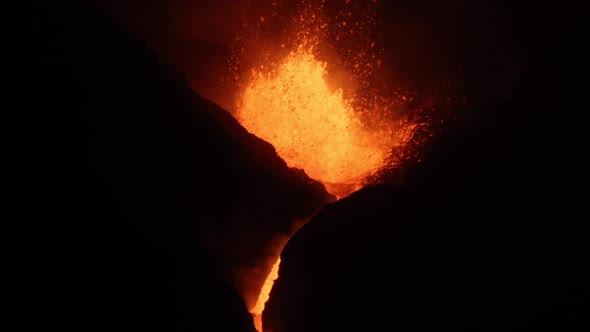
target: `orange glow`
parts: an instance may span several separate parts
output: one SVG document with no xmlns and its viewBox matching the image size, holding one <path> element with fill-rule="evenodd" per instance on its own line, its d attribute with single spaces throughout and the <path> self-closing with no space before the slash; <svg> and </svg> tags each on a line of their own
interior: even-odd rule
<svg viewBox="0 0 590 332">
<path fill-rule="evenodd" d="M 344 98 L 342 88 L 333 89 L 329 86 L 325 62 L 320 61 L 314 56 L 312 47 L 300 46 L 282 61 L 274 72 L 254 71 L 251 80 L 244 90 L 238 109 L 237 117 L 241 124 L 251 132 L 274 145 L 279 155 L 292 167 L 303 169 L 309 176 L 324 183 L 328 190 L 335 189 L 337 185 L 346 185 L 357 190 L 367 176 L 384 165 L 387 154 L 393 145 L 391 135 L 369 129 L 364 126 L 352 105 L 353 100 Z"/>
<path fill-rule="evenodd" d="M 372 36 L 378 23 L 379 0 L 354 1 L 338 2 L 310 1 L 300 2 L 293 8 L 283 1 L 273 2 L 266 15 L 256 15 L 256 20 L 244 22 L 243 27 L 250 30 L 236 37 L 236 44 L 229 67 L 237 84 L 237 99 L 233 113 L 239 122 L 250 132 L 273 145 L 281 158 L 291 167 L 304 170 L 308 176 L 323 183 L 328 191 L 340 199 L 374 181 L 380 172 L 396 167 L 413 153 L 410 146 L 420 124 L 406 118 L 401 109 L 411 101 L 410 94 L 389 88 L 377 79 L 383 61 L 384 49 L 378 46 Z"/>
<path fill-rule="evenodd" d="M 262 313 L 269 298 L 270 292 L 273 286 L 274 282 L 278 277 L 278 272 L 281 260 L 280 256 L 274 264 L 272 268 L 264 283 L 257 301 L 254 307 L 251 311 L 251 313 L 253 316 L 256 329 L 260 332 L 263 332 L 262 323 Z"/>
</svg>

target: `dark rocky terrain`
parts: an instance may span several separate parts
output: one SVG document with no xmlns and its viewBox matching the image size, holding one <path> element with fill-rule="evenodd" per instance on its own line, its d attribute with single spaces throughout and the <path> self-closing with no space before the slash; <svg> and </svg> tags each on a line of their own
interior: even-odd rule
<svg viewBox="0 0 590 332">
<path fill-rule="evenodd" d="M 56 221 L 49 240 L 64 247 L 59 255 L 60 269 L 52 267 L 59 279 L 67 284 L 64 289 L 73 289 L 68 320 L 81 321 L 81 330 L 98 329 L 137 331 L 205 330 L 212 331 L 252 331 L 254 326 L 245 305 L 253 305 L 259 290 L 281 246 L 293 230 L 325 204 L 334 200 L 322 184 L 307 177 L 303 171 L 288 168 L 271 145 L 248 133 L 228 112 L 193 92 L 180 74 L 164 64 L 138 40 L 109 18 L 81 2 L 40 3 L 34 12 L 36 35 L 33 41 L 37 58 L 35 93 L 30 96 L 38 109 L 48 113 L 54 120 L 46 124 L 51 134 L 40 138 L 39 143 L 50 145 L 47 156 L 39 165 L 47 171 L 45 200 L 50 209 L 45 216 Z"/>
</svg>

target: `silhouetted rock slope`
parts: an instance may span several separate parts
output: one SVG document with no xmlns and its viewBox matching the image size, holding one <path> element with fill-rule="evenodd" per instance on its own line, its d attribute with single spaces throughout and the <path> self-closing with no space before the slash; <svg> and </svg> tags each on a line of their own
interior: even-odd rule
<svg viewBox="0 0 590 332">
<path fill-rule="evenodd" d="M 470 120 L 460 124 L 448 124 L 443 131 L 425 150 L 422 163 L 407 165 L 400 179 L 394 174 L 381 185 L 366 188 L 324 208 L 290 240 L 283 251 L 280 272 L 264 314 L 264 325 L 274 332 L 353 331 L 587 331 L 590 327 L 588 304 L 590 276 L 585 266 L 589 260 L 587 211 L 578 190 L 587 186 L 582 133 L 579 129 L 581 88 L 575 84 L 575 73 L 582 60 L 577 51 L 580 41 L 575 37 L 576 13 L 569 7 L 537 7 L 534 16 L 524 7 L 515 4 L 506 8 L 507 23 L 524 55 L 523 72 L 510 96 L 504 99 L 470 99 Z M 544 26 L 542 17 L 551 17 L 553 24 Z M 561 36 L 547 41 L 547 36 Z"/>
<path fill-rule="evenodd" d="M 51 265 L 52 273 L 61 281 L 53 286 L 69 304 L 65 319 L 76 323 L 83 330 L 168 331 L 253 331 L 252 320 L 240 295 L 246 297 L 263 282 L 264 275 L 238 279 L 240 269 L 266 269 L 276 251 L 276 239 L 285 237 L 296 223 L 314 213 L 323 205 L 334 200 L 319 182 L 309 179 L 303 172 L 288 168 L 269 144 L 248 133 L 224 110 L 193 93 L 180 76 L 164 66 L 140 43 L 129 36 L 109 20 L 80 2 L 39 3 L 33 12 L 36 34 L 33 42 L 39 62 L 32 65 L 37 71 L 31 81 L 30 95 L 41 112 L 54 120 L 45 124 L 48 134 L 38 140 L 52 149 L 38 165 L 48 184 L 38 185 L 38 195 L 30 204 L 51 207 L 44 211 L 44 220 L 54 220 L 54 231 L 46 235 L 53 244 L 64 247 L 58 258 L 65 265 Z"/>
</svg>

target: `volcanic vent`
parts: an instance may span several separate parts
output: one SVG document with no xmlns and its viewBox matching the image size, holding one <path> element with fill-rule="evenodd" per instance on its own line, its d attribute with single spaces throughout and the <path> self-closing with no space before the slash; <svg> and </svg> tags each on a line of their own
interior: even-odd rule
<svg viewBox="0 0 590 332">
<path fill-rule="evenodd" d="M 230 63 L 237 97 L 234 116 L 250 132 L 270 143 L 290 167 L 303 170 L 308 176 L 323 183 L 327 190 L 338 198 L 343 198 L 378 179 L 380 173 L 392 170 L 417 153 L 421 143 L 431 134 L 428 121 L 418 116 L 420 109 L 407 107 L 415 94 L 392 89 L 378 79 L 384 50 L 374 39 L 375 28 L 378 23 L 378 5 L 376 1 L 328 3 L 322 2 L 302 2 L 296 5 L 274 2 L 271 11 L 252 22 L 244 21 L 245 32 L 237 37 Z M 251 309 L 257 330 L 263 332 L 262 315 L 281 262 L 280 256 L 272 266 L 255 304 Z"/>
<path fill-rule="evenodd" d="M 194 239 L 215 271 L 238 293 L 254 318 L 256 328 L 262 332 L 262 314 L 280 267 L 282 249 L 292 235 L 324 206 L 378 181 L 382 175 L 416 155 L 424 141 L 431 133 L 428 105 L 422 103 L 418 93 L 402 88 L 388 75 L 382 75 L 386 49 L 377 37 L 380 5 L 379 1 L 246 1 L 233 1 L 216 5 L 198 1 L 178 0 L 169 2 L 150 2 L 150 8 L 138 1 L 135 11 L 111 1 L 96 1 L 143 38 L 158 55 L 181 69 L 194 90 L 223 106 L 227 111 L 197 96 L 186 97 L 188 93 L 181 84 L 168 88 L 171 98 L 145 93 L 155 100 L 156 114 L 178 134 L 171 142 L 179 140 L 188 152 L 177 147 L 163 150 L 172 153 L 178 150 L 183 167 L 192 168 L 191 173 L 173 200 L 190 214 L 188 225 L 194 225 L 198 238 Z M 198 58 L 190 58 L 190 37 L 200 40 Z M 156 29 L 149 22 L 159 22 L 170 31 Z M 193 197 L 201 191 L 206 193 L 206 199 Z M 175 158 L 167 157 L 160 162 L 173 162 Z M 200 64 L 200 74 L 191 73 Z M 154 82 L 168 82 L 160 76 Z M 227 20 L 221 13 L 232 13 Z M 173 24 L 168 24 L 168 16 L 173 17 Z M 127 112 L 139 109 L 130 105 Z"/>
</svg>

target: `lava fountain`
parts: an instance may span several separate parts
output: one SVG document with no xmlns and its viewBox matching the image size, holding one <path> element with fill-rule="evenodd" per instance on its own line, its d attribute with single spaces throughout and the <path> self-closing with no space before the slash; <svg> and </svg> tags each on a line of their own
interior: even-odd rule
<svg viewBox="0 0 590 332">
<path fill-rule="evenodd" d="M 341 199 L 366 185 L 373 174 L 393 165 L 391 160 L 398 160 L 402 149 L 410 139 L 417 124 L 401 120 L 400 112 L 393 106 L 401 95 L 393 93 L 376 79 L 382 60 L 383 51 L 371 37 L 377 23 L 378 0 L 352 2 L 348 1 L 328 3 L 322 1 L 300 2 L 295 9 L 280 1 L 273 2 L 271 12 L 257 18 L 254 24 L 246 22 L 243 26 L 252 30 L 236 39 L 242 43 L 237 49 L 232 68 L 236 68 L 234 75 L 238 82 L 237 100 L 234 115 L 247 130 L 273 145 L 279 155 L 291 167 L 304 170 L 308 176 L 323 183 L 328 191 Z"/>
<path fill-rule="evenodd" d="M 306 48 L 303 43 L 282 61 L 274 73 L 255 71 L 244 91 L 238 109 L 238 119 L 244 127 L 261 138 L 272 143 L 281 157 L 292 167 L 303 169 L 311 177 L 324 183 L 330 192 L 340 197 L 349 193 L 338 190 L 338 186 L 346 185 L 353 190 L 360 188 L 364 179 L 384 165 L 388 151 L 392 146 L 391 136 L 374 131 L 364 126 L 353 107 L 353 100 L 347 100 L 343 95 L 343 90 L 331 88 L 327 80 L 326 63 L 318 60 L 313 53 L 313 47 Z"/>
</svg>

